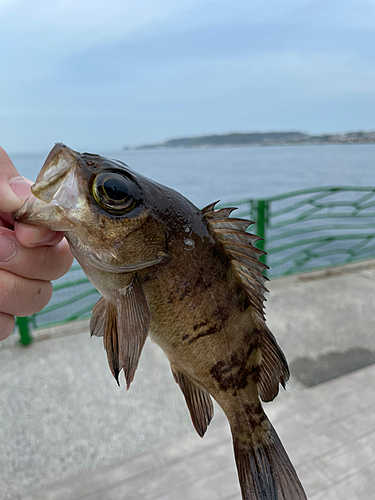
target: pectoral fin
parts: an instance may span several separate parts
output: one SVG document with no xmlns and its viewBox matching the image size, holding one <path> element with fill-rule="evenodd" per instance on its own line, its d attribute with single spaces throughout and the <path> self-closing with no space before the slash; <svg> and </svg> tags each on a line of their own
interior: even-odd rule
<svg viewBox="0 0 375 500">
<path fill-rule="evenodd" d="M 90 321 L 90 331 L 92 337 L 94 335 L 98 337 L 102 337 L 104 333 L 104 329 L 106 316 L 107 304 L 106 300 L 102 296 L 94 306 L 92 310 L 92 315 Z"/>
<path fill-rule="evenodd" d="M 214 413 L 213 403 L 209 394 L 206 390 L 197 386 L 188 376 L 177 370 L 171 365 L 172 372 L 175 379 L 182 391 L 192 419 L 193 425 L 200 437 L 203 437 L 211 420 L 212 420 Z"/>
<path fill-rule="evenodd" d="M 120 291 L 115 305 L 107 301 L 102 296 L 93 308 L 90 324 L 91 334 L 99 337 L 103 336 L 103 341 L 111 371 L 118 384 L 118 376 L 122 368 L 123 369 L 128 388 L 132 382 L 148 332 L 150 323 L 150 310 L 140 282 L 139 274 L 136 274 L 129 285 Z"/>
<path fill-rule="evenodd" d="M 107 355 L 109 366 L 114 377 L 119 385 L 118 375 L 121 370 L 121 365 L 119 353 L 119 342 L 117 324 L 117 314 L 116 307 L 112 304 L 106 301 L 106 309 L 104 326 L 104 330 L 103 341 L 104 345 Z"/>
<path fill-rule="evenodd" d="M 120 291 L 117 300 L 117 315 L 118 333 L 120 352 L 120 357 L 128 389 L 132 382 L 149 329 L 150 321 L 150 311 L 147 300 L 144 294 L 138 273 L 133 278 L 132 282 L 125 288 Z"/>
</svg>

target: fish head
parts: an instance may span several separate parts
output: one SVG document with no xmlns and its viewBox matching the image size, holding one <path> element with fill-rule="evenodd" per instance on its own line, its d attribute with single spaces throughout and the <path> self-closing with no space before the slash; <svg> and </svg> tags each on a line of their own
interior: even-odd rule
<svg viewBox="0 0 375 500">
<path fill-rule="evenodd" d="M 99 270 L 115 273 L 124 273 L 136 271 L 155 265 L 167 258 L 166 250 L 166 223 L 160 216 L 160 211 L 157 207 L 162 187 L 134 172 L 124 163 L 94 154 L 76 152 L 59 142 L 50 152 L 31 190 L 31 194 L 24 204 L 13 216 L 16 221 L 35 225 L 44 226 L 56 231 L 62 231 L 68 240 L 73 254 L 83 267 L 93 267 Z"/>
</svg>

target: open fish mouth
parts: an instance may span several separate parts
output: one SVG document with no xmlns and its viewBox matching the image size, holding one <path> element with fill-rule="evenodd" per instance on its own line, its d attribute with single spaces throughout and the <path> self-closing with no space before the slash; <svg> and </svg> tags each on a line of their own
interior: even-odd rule
<svg viewBox="0 0 375 500">
<path fill-rule="evenodd" d="M 22 207 L 11 215 L 16 222 L 22 222 L 35 225 L 45 226 L 57 231 L 68 231 L 74 227 L 73 223 L 67 216 L 68 212 L 78 208 L 79 200 L 79 194 L 76 175 L 77 155 L 73 150 L 61 143 L 57 143 L 53 148 L 47 158 L 37 178 L 36 182 L 31 189 L 31 194 Z"/>
</svg>

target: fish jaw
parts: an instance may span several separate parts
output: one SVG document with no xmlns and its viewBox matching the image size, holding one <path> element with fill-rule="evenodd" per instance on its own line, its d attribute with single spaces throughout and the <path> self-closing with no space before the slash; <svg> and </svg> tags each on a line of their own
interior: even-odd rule
<svg viewBox="0 0 375 500">
<path fill-rule="evenodd" d="M 96 155 L 80 154 L 59 143 L 50 152 L 32 188 L 32 193 L 21 208 L 12 214 L 15 221 L 38 226 L 44 226 L 56 231 L 63 232 L 69 243 L 73 254 L 82 267 L 87 267 L 100 273 L 122 274 L 135 272 L 158 265 L 169 258 L 165 251 L 165 232 L 163 226 L 160 230 L 158 221 L 152 217 L 148 217 L 148 213 L 145 209 L 138 217 L 117 218 L 105 213 L 95 205 L 89 185 L 98 171 L 108 171 L 119 166 L 116 162 Z M 145 224 L 147 218 L 152 239 L 153 245 L 139 237 L 141 227 Z M 102 162 L 107 164 L 102 168 Z"/>
<path fill-rule="evenodd" d="M 52 149 L 37 178 L 36 182 L 31 189 L 31 194 L 27 199 L 21 208 L 12 214 L 14 220 L 18 222 L 47 227 L 53 230 L 65 232 L 74 229 L 74 212 L 79 212 L 79 207 L 82 202 L 75 172 L 77 164 L 75 152 L 63 144 L 59 143 Z"/>
</svg>

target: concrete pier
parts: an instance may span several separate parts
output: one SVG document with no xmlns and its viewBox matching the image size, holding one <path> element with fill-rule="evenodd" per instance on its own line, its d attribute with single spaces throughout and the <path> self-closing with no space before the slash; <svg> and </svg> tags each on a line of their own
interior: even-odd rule
<svg viewBox="0 0 375 500">
<path fill-rule="evenodd" d="M 27 348 L 18 345 L 15 336 L 0 344 L 0 500 L 39 500 L 185 499 L 232 500 L 240 498 L 228 425 L 220 409 L 215 407 L 216 415 L 205 437 L 201 439 L 195 434 L 181 393 L 174 381 L 164 355 L 154 343 L 147 342 L 135 379 L 128 392 L 124 383 L 118 388 L 109 370 L 101 339 L 89 337 L 87 321 L 36 333 L 36 341 Z M 269 283 L 270 293 L 267 304 L 268 324 L 286 354 L 292 370 L 292 378 L 286 392 L 282 391 L 274 402 L 266 404 L 266 409 L 297 469 L 310 500 L 356 500 L 375 497 L 375 329 L 373 321 L 373 306 L 375 294 L 375 260 L 363 263 L 276 280 Z"/>
</svg>

